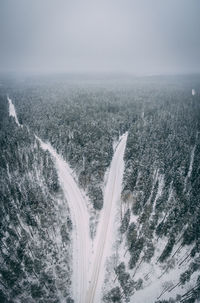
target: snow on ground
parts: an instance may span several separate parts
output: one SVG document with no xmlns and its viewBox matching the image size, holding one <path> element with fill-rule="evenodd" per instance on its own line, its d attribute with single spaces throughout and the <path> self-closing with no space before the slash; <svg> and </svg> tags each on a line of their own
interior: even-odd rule
<svg viewBox="0 0 200 303">
<path fill-rule="evenodd" d="M 196 145 L 195 145 L 192 150 L 191 155 L 190 164 L 188 172 L 187 178 L 190 178 L 192 171 L 194 159 L 195 149 L 196 149 Z"/>
<path fill-rule="evenodd" d="M 192 149 L 190 157 L 190 163 L 187 175 L 185 179 L 184 189 L 184 193 L 185 192 L 188 180 L 191 176 L 192 171 L 193 167 L 194 157 L 196 147 L 196 143 Z"/>
<path fill-rule="evenodd" d="M 193 246 L 187 246 L 181 247 L 179 240 L 174 247 L 169 258 L 163 263 L 157 262 L 164 249 L 168 241 L 168 237 L 157 238 L 154 232 L 153 247 L 154 245 L 155 249 L 154 255 L 149 263 L 143 261 L 138 268 L 134 276 L 134 280 L 143 279 L 143 288 L 134 294 L 131 299 L 131 303 L 153 303 L 159 299 L 165 300 L 163 299 L 169 300 L 169 298 L 176 298 L 177 294 L 183 295 L 187 290 L 190 290 L 195 283 L 196 276 L 195 272 L 192 276 L 190 281 L 183 286 L 180 285 L 176 286 L 179 280 L 181 274 L 188 269 L 188 263 L 184 260 L 191 250 Z M 164 185 L 164 175 L 158 175 L 158 180 L 159 182 L 157 194 L 155 200 L 161 195 Z M 168 201 L 170 201 L 173 196 L 172 185 L 171 183 Z M 181 240 L 181 235 L 177 236 Z M 138 263 L 141 261 L 139 259 Z M 177 286 L 174 288 L 172 287 Z"/>
<path fill-rule="evenodd" d="M 86 299 L 85 303 L 90 303 L 94 302 L 97 303 L 102 302 L 102 287 L 103 285 L 106 266 L 106 262 L 107 258 L 111 255 L 112 251 L 112 246 L 114 243 L 114 238 L 116 227 L 116 221 L 115 219 L 119 209 L 120 205 L 120 199 L 124 166 L 123 158 L 127 139 L 127 132 L 120 139 L 120 141 L 116 149 L 112 160 L 107 182 L 104 195 L 104 206 L 101 214 L 96 237 L 94 244 L 94 256 L 92 260 L 90 275 L 90 284 L 87 293 Z"/>
<path fill-rule="evenodd" d="M 196 148 L 196 144 L 195 144 L 192 149 L 191 151 L 190 158 L 190 163 L 187 175 L 185 179 L 184 192 L 185 192 L 188 180 L 191 176 L 193 167 L 194 157 Z M 196 141 L 197 141 L 199 133 L 200 132 L 197 132 L 196 137 Z"/>
<path fill-rule="evenodd" d="M 191 280 L 184 285 L 177 285 L 179 281 L 180 275 L 188 269 L 188 260 L 187 256 L 190 252 L 193 246 L 187 246 L 181 247 L 179 242 L 175 245 L 170 257 L 163 263 L 157 262 L 164 249 L 168 241 L 168 237 L 157 238 L 154 233 L 153 246 L 155 247 L 155 251 L 154 255 L 149 263 L 145 262 L 141 262 L 142 254 L 134 269 L 128 271 L 131 275 L 134 281 L 143 280 L 143 285 L 141 290 L 136 291 L 131 298 L 131 303 L 153 303 L 157 300 L 162 299 L 176 298 L 177 293 L 178 294 L 182 295 L 191 289 L 196 284 L 196 280 L 198 275 L 196 271 L 191 277 Z M 119 260 L 125 264 L 127 271 L 129 267 L 128 262 L 130 258 L 129 251 L 127 251 L 127 246 L 126 239 L 123 237 L 117 251 Z M 154 176 L 153 189 L 157 180 L 159 183 L 157 192 L 153 206 L 153 213 L 155 208 L 156 200 L 161 196 L 164 185 L 164 176 L 155 171 Z M 137 217 L 132 214 L 130 222 L 134 222 L 137 226 Z M 168 200 L 172 200 L 173 193 L 171 184 Z M 117 281 L 112 280 L 113 286 L 117 287 Z M 181 239 L 181 235 L 179 235 L 178 239 Z"/>
<path fill-rule="evenodd" d="M 157 169 L 155 169 L 153 175 L 153 183 L 150 195 L 147 201 L 147 203 L 148 205 L 151 201 L 155 187 L 158 179 L 159 174 L 159 170 Z"/>
<path fill-rule="evenodd" d="M 60 155 L 58 155 L 54 148 L 48 143 L 44 143 L 42 140 L 37 137 L 40 143 L 43 150 L 48 150 L 53 158 L 55 163 L 58 175 L 59 180 L 70 209 L 71 216 L 73 224 L 73 277 L 72 279 L 73 297 L 76 303 L 86 302 L 84 300 L 87 287 L 88 287 L 88 275 L 90 255 L 91 251 L 90 248 L 89 225 L 89 218 L 86 203 L 77 184 L 72 176 L 72 171 L 69 166 Z"/>
<path fill-rule="evenodd" d="M 164 181 L 164 175 L 157 173 L 156 176 L 156 183 L 158 180 L 158 188 L 156 196 L 154 201 L 153 202 L 153 207 L 151 215 L 149 219 L 150 220 L 152 219 L 155 214 L 155 209 L 157 200 L 161 197 L 165 182 Z"/>
<path fill-rule="evenodd" d="M 186 261 L 181 264 L 181 263 L 185 258 L 191 250 L 192 246 L 185 246 L 178 250 L 177 250 L 181 243 L 179 243 L 175 246 L 171 254 L 172 257 L 162 264 L 157 261 L 167 243 L 168 239 L 164 237 L 159 239 L 156 244 L 156 239 L 154 242 L 156 249 L 155 253 L 150 263 L 143 262 L 140 267 L 135 276 L 134 275 L 134 280 L 138 280 L 140 277 L 143 281 L 143 288 L 134 294 L 131 299 L 131 303 L 154 303 L 157 299 L 168 300 L 171 298 L 175 299 L 177 294 L 182 295 L 189 290 L 190 290 L 195 283 L 197 276 L 196 272 L 193 274 L 190 281 L 183 286 L 181 285 L 177 285 L 181 274 L 188 269 L 188 265 Z"/>
<path fill-rule="evenodd" d="M 7 99 L 9 103 L 9 115 L 13 117 L 14 117 L 15 121 L 18 126 L 23 127 L 19 122 L 17 116 L 14 105 L 12 102 L 12 101 L 7 95 Z"/>
<path fill-rule="evenodd" d="M 31 227 L 26 225 L 23 221 L 22 221 L 20 216 L 18 216 L 18 221 L 19 219 L 20 224 L 27 233 L 32 241 L 34 242 L 32 243 L 39 243 L 40 239 L 39 238 L 38 233 L 32 231 Z M 62 241 L 62 239 L 60 235 L 60 232 L 55 228 L 52 233 L 51 228 L 48 232 L 49 235 L 51 239 L 55 242 L 58 247 L 63 246 Z M 14 117 L 16 123 L 19 127 L 23 127 L 24 126 L 19 123 L 16 113 L 14 105 L 9 97 L 7 97 L 9 104 L 9 115 Z M 57 276 L 57 272 L 51 255 L 47 254 L 46 257 L 47 262 L 48 266 L 48 269 L 51 269 L 54 274 L 55 278 Z M 61 202 L 58 197 L 57 199 L 58 205 L 56 206 L 62 208 L 62 213 L 59 219 L 63 222 L 67 218 L 68 212 L 65 207 L 63 209 L 63 201 Z M 36 167 L 34 167 L 34 178 L 37 178 L 38 183 L 40 183 L 41 187 L 41 191 L 44 190 L 43 182 Z M 56 283 L 56 286 L 57 290 L 60 300 L 60 302 L 64 302 L 65 300 Z M 31 183 L 33 180 L 33 172 L 28 171 L 28 175 L 27 173 Z M 9 178 L 11 178 L 8 165 L 7 166 L 7 170 Z M 18 229 L 18 233 L 21 234 L 21 229 Z M 63 255 L 61 253 L 60 258 L 63 258 Z M 59 282 L 59 276 L 56 282 L 60 283 Z M 38 220 L 37 216 L 35 219 Z M 41 139 L 40 142 L 42 142 Z"/>
</svg>

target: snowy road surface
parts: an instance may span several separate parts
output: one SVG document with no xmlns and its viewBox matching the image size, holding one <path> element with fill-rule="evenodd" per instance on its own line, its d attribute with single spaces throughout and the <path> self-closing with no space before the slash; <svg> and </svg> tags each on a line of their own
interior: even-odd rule
<svg viewBox="0 0 200 303">
<path fill-rule="evenodd" d="M 70 209 L 71 216 L 73 224 L 73 266 L 72 288 L 73 286 L 73 298 L 75 302 L 80 303 L 84 302 L 85 294 L 87 289 L 88 277 L 90 248 L 89 225 L 89 217 L 86 205 L 80 190 L 73 177 L 72 176 L 72 172 L 69 166 L 63 159 L 55 150 L 49 143 L 44 143 L 41 139 L 36 136 L 37 139 L 40 143 L 42 149 L 49 151 L 54 160 L 60 184 L 62 188 Z M 9 115 L 14 117 L 15 121 L 18 126 L 22 127 L 18 120 L 15 109 L 14 105 L 9 97 L 7 97 L 9 104 Z"/>
<path fill-rule="evenodd" d="M 118 207 L 117 206 L 117 202 L 119 203 L 121 192 L 122 182 L 124 167 L 124 163 L 123 159 L 127 138 L 127 132 L 122 137 L 117 147 L 112 160 L 107 183 L 106 185 L 104 197 L 104 205 L 101 216 L 97 232 L 96 245 L 94 249 L 95 256 L 93 262 L 90 275 L 90 284 L 87 293 L 85 303 L 97 303 L 102 302 L 102 292 L 101 290 L 104 278 L 105 266 L 106 257 L 108 257 L 112 247 L 113 239 L 113 226 Z"/>
<path fill-rule="evenodd" d="M 71 215 L 74 229 L 73 236 L 73 277 L 72 281 L 73 293 L 73 298 L 75 302 L 80 303 L 84 302 L 85 295 L 87 287 L 88 279 L 89 261 L 90 249 L 89 226 L 89 218 L 87 209 L 86 204 L 78 187 L 72 176 L 72 172 L 70 168 L 66 162 L 57 153 L 49 143 L 45 143 L 40 139 L 38 138 L 39 141 L 43 150 L 48 150 L 53 157 L 54 158 L 61 187 L 62 187 L 65 196 L 69 205 Z"/>
</svg>

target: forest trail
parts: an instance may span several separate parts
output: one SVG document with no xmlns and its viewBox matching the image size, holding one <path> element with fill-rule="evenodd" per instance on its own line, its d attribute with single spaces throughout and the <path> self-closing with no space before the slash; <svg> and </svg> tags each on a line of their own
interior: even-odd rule
<svg viewBox="0 0 200 303">
<path fill-rule="evenodd" d="M 104 197 L 104 205 L 101 216 L 97 232 L 96 245 L 94 252 L 95 254 L 93 263 L 91 268 L 90 283 L 87 293 L 85 303 L 97 303 L 102 302 L 102 295 L 101 288 L 103 283 L 105 268 L 105 263 L 106 259 L 109 255 L 112 247 L 113 241 L 113 228 L 114 222 L 117 212 L 121 193 L 124 168 L 124 163 L 123 159 L 125 150 L 128 133 L 125 133 L 122 137 L 117 147 L 112 160 L 107 183 L 106 185 Z"/>
</svg>

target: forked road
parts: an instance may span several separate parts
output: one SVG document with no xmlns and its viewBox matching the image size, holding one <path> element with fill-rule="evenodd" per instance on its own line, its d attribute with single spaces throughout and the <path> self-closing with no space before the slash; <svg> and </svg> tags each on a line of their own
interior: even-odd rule
<svg viewBox="0 0 200 303">
<path fill-rule="evenodd" d="M 97 233 L 97 243 L 95 249 L 95 255 L 91 270 L 90 284 L 87 293 L 85 303 L 97 303 L 102 302 L 102 287 L 104 278 L 106 257 L 109 255 L 113 241 L 113 228 L 114 222 L 119 206 L 119 202 L 121 193 L 122 183 L 124 168 L 124 163 L 123 158 L 126 145 L 127 137 L 128 133 L 125 133 L 122 137 L 117 147 L 112 160 L 109 174 L 108 179 L 105 190 L 104 199 L 104 205 L 101 216 Z"/>
<path fill-rule="evenodd" d="M 69 205 L 75 228 L 75 232 L 73 244 L 73 297 L 76 303 L 97 303 L 101 302 L 102 296 L 101 288 L 103 283 L 105 268 L 105 261 L 111 250 L 111 246 L 113 239 L 113 232 L 114 220 L 117 213 L 121 192 L 124 167 L 124 163 L 123 158 L 128 134 L 126 132 L 121 138 L 113 157 L 105 190 L 104 201 L 104 205 L 100 219 L 96 239 L 96 246 L 94 249 L 94 260 L 91 265 L 90 273 L 90 277 L 88 276 L 89 270 L 89 265 L 91 254 L 91 241 L 89 237 L 89 216 L 87 211 L 86 204 L 78 187 L 72 176 L 71 171 L 68 165 L 57 153 L 52 147 L 51 145 L 43 142 L 38 138 L 44 150 L 48 150 L 54 159 L 57 170 L 60 183 Z M 88 283 L 90 279 L 90 284 Z"/>
<path fill-rule="evenodd" d="M 117 202 L 119 202 L 124 168 L 124 163 L 123 159 L 127 138 L 127 132 L 122 137 L 117 147 L 112 160 L 104 197 L 104 204 L 97 232 L 96 246 L 94 249 L 94 260 L 91 265 L 90 275 L 92 276 L 88 277 L 89 269 L 89 263 L 91 255 L 91 242 L 89 236 L 89 216 L 87 211 L 86 204 L 78 187 L 72 176 L 70 167 L 68 165 L 57 153 L 50 144 L 42 142 L 39 138 L 37 138 L 40 142 L 41 146 L 44 150 L 48 150 L 54 159 L 57 170 L 60 183 L 68 202 L 75 229 L 73 245 L 73 297 L 76 303 L 97 303 L 101 302 L 101 289 L 104 277 L 106 257 L 109 255 L 113 238 L 113 226 L 117 211 Z M 90 279 L 90 285 L 88 282 Z"/>
<path fill-rule="evenodd" d="M 43 150 L 48 150 L 54 159 L 60 183 L 69 206 L 74 228 L 73 235 L 73 275 L 72 280 L 73 296 L 75 303 L 97 303 L 101 302 L 102 296 L 101 289 L 103 282 L 105 270 L 105 261 L 111 250 L 111 245 L 113 242 L 113 232 L 114 220 L 117 213 L 121 191 L 124 166 L 123 158 L 128 134 L 126 132 L 121 138 L 113 157 L 105 190 L 104 199 L 104 205 L 100 219 L 96 239 L 96 245 L 94 248 L 94 256 L 90 270 L 90 278 L 89 275 L 89 264 L 91 256 L 91 241 L 89 235 L 89 216 L 85 201 L 82 196 L 81 192 L 72 175 L 72 172 L 69 166 L 64 160 L 49 143 L 44 143 L 40 138 L 36 137 L 40 143 Z M 19 123 L 12 100 L 8 96 L 9 108 L 9 112 L 10 116 L 13 116 L 18 126 L 23 127 Z M 90 279 L 90 284 L 88 283 Z"/>
</svg>

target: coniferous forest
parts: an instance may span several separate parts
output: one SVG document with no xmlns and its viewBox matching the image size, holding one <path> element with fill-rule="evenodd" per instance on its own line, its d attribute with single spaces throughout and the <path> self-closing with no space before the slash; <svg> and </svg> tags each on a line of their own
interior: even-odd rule
<svg viewBox="0 0 200 303">
<path fill-rule="evenodd" d="M 99 217 L 104 207 L 104 195 L 105 177 L 109 169 L 115 150 L 115 146 L 121 135 L 128 132 L 128 137 L 124 157 L 125 164 L 118 220 L 117 252 L 112 270 L 107 272 L 109 283 L 105 283 L 102 295 L 102 302 L 147 302 L 141 300 L 151 286 L 161 290 L 150 303 L 194 303 L 200 301 L 200 76 L 179 76 L 145 77 L 92 79 L 70 76 L 52 77 L 28 77 L 21 81 L 2 77 L 0 89 L 0 270 L 0 303 L 43 303 L 74 302 L 71 290 L 72 280 L 72 232 L 74 228 L 68 204 L 60 184 L 55 164 L 49 152 L 42 150 L 36 135 L 45 142 L 49 142 L 70 166 L 77 184 L 86 195 L 90 217 L 90 235 L 91 241 L 95 238 Z M 20 127 L 9 113 L 8 96 L 13 100 Z M 191 90 L 196 89 L 196 94 L 192 95 Z"/>
</svg>

